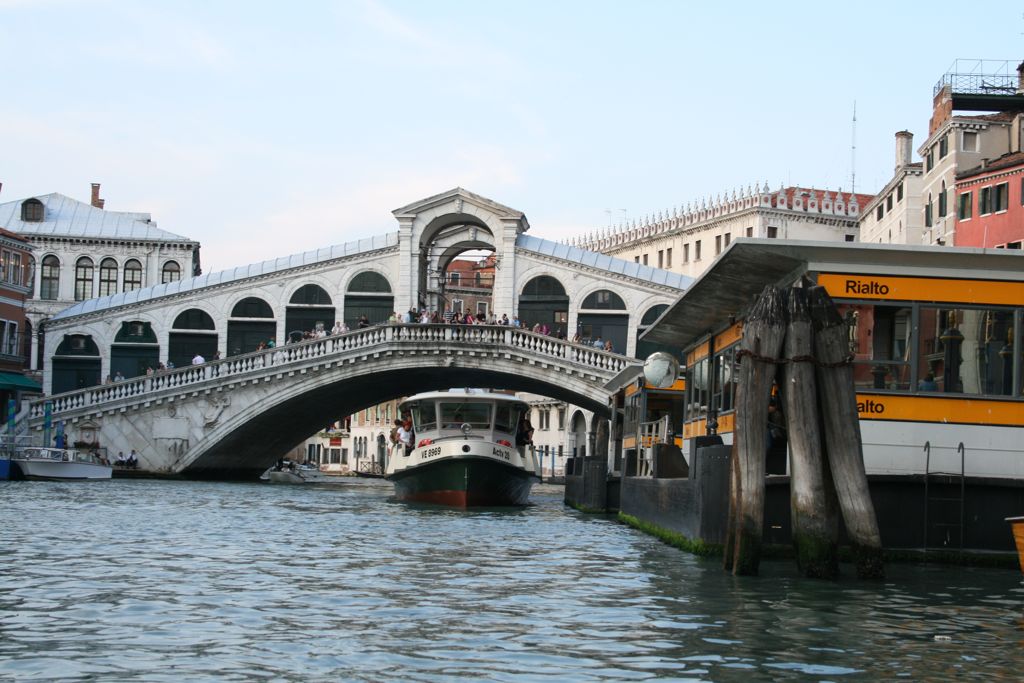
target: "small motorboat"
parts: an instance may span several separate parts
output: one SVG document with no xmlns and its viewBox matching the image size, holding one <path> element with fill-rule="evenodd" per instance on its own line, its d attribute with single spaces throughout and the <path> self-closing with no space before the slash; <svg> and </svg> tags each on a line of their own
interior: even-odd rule
<svg viewBox="0 0 1024 683">
<path fill-rule="evenodd" d="M 329 483 L 338 481 L 338 477 L 321 472 L 317 466 L 306 463 L 297 463 L 288 459 L 278 460 L 275 465 L 269 468 L 260 477 L 261 481 L 272 483 L 304 484 L 309 483 Z"/>
<path fill-rule="evenodd" d="M 33 480 L 94 480 L 111 479 L 113 467 L 91 452 L 70 449 L 43 447 L 24 447 L 15 449 L 11 457 L 11 478 L 21 478 Z"/>
<path fill-rule="evenodd" d="M 433 392 L 415 395 L 400 403 L 400 412 L 411 416 L 415 447 L 407 453 L 401 445 L 395 448 L 389 460 L 385 478 L 394 482 L 396 500 L 442 504 L 460 508 L 526 505 L 533 484 L 540 481 L 539 463 L 531 447 L 516 437 L 520 415 L 529 410 L 528 404 L 510 395 L 470 390 L 452 390 L 447 392 Z"/>
<path fill-rule="evenodd" d="M 1024 516 L 1006 518 L 1006 521 L 1010 523 L 1018 555 L 1019 562 L 1022 572 L 1024 572 Z"/>
</svg>

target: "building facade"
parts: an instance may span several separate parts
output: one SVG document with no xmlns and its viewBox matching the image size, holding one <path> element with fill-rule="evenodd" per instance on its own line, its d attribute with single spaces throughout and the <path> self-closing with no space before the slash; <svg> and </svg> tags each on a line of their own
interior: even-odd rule
<svg viewBox="0 0 1024 683">
<path fill-rule="evenodd" d="M 1003 249 L 1021 249 L 1024 242 L 1024 152 L 1015 151 L 956 175 L 956 189 L 957 225 L 955 237 L 955 246 L 964 246 Z"/>
<path fill-rule="evenodd" d="M 750 188 L 678 209 L 658 213 L 639 222 L 601 230 L 573 239 L 572 244 L 590 250 L 697 278 L 733 240 L 739 237 L 793 239 L 824 241 L 856 241 L 859 236 L 858 221 L 862 207 L 873 199 L 873 195 L 844 193 L 812 188 L 785 187 L 773 192 L 765 187 Z"/>
<path fill-rule="evenodd" d="M 32 255 L 28 262 L 30 293 L 25 309 L 29 327 L 30 369 L 38 372 L 44 365 L 42 327 L 54 314 L 76 303 L 97 297 L 130 292 L 163 283 L 173 282 L 200 274 L 199 242 L 159 229 L 148 213 L 105 211 L 99 184 L 93 184 L 91 202 L 85 203 L 57 193 L 0 203 L 0 226 L 20 235 L 32 246 Z"/>
<path fill-rule="evenodd" d="M 38 394 L 42 388 L 24 375 L 31 336 L 32 327 L 27 317 L 26 302 L 31 289 L 31 244 L 16 234 L 0 228 L 0 411 L 5 422 L 9 416 L 9 401 L 14 401 L 17 407 L 22 397 Z"/>
<path fill-rule="evenodd" d="M 859 222 L 860 241 L 868 243 L 921 244 L 923 239 L 924 217 L 921 203 L 923 163 L 912 161 L 913 134 L 905 130 L 896 133 L 896 163 L 893 177 L 865 207 Z"/>
</svg>

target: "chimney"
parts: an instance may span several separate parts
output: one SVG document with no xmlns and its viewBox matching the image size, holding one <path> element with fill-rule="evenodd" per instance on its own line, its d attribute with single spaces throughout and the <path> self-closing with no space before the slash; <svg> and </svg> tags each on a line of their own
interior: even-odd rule
<svg viewBox="0 0 1024 683">
<path fill-rule="evenodd" d="M 92 183 L 91 186 L 92 190 L 91 201 L 91 206 L 102 209 L 104 208 L 105 201 L 99 197 L 100 191 L 100 183 Z"/>
<path fill-rule="evenodd" d="M 895 168 L 897 172 L 902 168 L 910 164 L 912 157 L 912 152 L 913 134 L 905 129 L 895 134 L 896 142 L 896 164 Z"/>
</svg>

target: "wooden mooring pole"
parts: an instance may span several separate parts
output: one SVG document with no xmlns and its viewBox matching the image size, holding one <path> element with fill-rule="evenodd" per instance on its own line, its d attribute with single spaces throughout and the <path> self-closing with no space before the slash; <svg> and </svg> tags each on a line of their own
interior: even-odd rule
<svg viewBox="0 0 1024 683">
<path fill-rule="evenodd" d="M 736 404 L 737 419 L 734 436 L 733 455 L 735 495 L 730 496 L 730 535 L 726 539 L 726 545 L 733 545 L 733 554 L 726 553 L 726 568 L 738 575 L 754 575 L 758 573 L 763 533 L 768 404 L 785 332 L 785 309 L 784 292 L 771 285 L 765 287 L 746 320 L 740 345 L 740 365 Z"/>
<path fill-rule="evenodd" d="M 780 385 L 787 428 L 790 463 L 792 537 L 798 567 L 805 576 L 816 578 L 835 578 L 838 574 L 838 522 L 833 483 L 824 459 L 814 362 L 814 332 L 809 309 L 806 289 L 800 286 L 788 289 L 787 325 L 784 346 L 784 355 L 788 361 L 783 367 Z"/>
<path fill-rule="evenodd" d="M 853 373 L 849 358 L 847 327 L 831 298 L 823 287 L 816 286 L 809 289 L 810 311 L 815 330 L 815 352 L 818 361 L 817 378 L 827 457 L 844 522 L 853 547 L 857 573 L 860 578 L 884 578 L 883 554 L 877 521 L 866 479 Z"/>
</svg>

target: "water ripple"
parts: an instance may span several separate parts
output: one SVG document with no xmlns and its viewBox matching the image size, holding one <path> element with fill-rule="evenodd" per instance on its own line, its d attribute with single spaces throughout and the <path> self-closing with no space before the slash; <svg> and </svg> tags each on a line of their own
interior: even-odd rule
<svg viewBox="0 0 1024 683">
<path fill-rule="evenodd" d="M 835 583 L 801 580 L 788 563 L 764 563 L 761 578 L 736 578 L 723 573 L 718 562 L 693 558 L 603 517 L 581 515 L 561 505 L 561 489 L 544 486 L 533 495 L 536 504 L 521 510 L 468 512 L 395 503 L 384 482 L 355 480 L 341 485 L 310 487 L 117 480 L 99 483 L 0 482 L 5 529 L 0 578 L 0 678 L 15 680 L 171 680 L 520 681 L 943 680 L 1017 680 L 1021 670 L 1024 590 L 1015 572 L 893 566 L 887 583 L 865 583 L 846 577 Z"/>
</svg>

